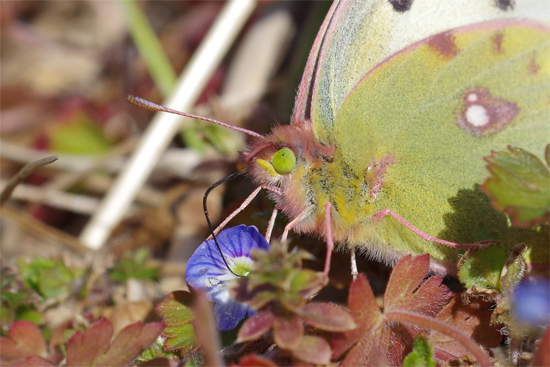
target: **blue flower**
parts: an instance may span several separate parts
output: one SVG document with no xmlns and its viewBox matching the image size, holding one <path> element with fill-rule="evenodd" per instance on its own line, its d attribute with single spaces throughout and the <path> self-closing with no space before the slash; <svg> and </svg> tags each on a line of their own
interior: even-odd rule
<svg viewBox="0 0 550 367">
<path fill-rule="evenodd" d="M 540 277 L 533 277 L 522 280 L 514 292 L 514 313 L 517 321 L 522 324 L 535 327 L 540 326 L 544 326 L 549 323 L 550 315 L 550 284 L 548 279 Z"/>
<path fill-rule="evenodd" d="M 186 269 L 186 280 L 191 287 L 204 290 L 209 300 L 215 302 L 214 309 L 218 327 L 221 331 L 232 330 L 247 315 L 253 312 L 248 305 L 239 302 L 230 297 L 226 284 L 227 282 L 237 278 L 226 266 L 213 240 L 209 240 L 202 243 L 195 251 L 188 261 Z M 222 252 L 233 272 L 241 276 L 247 276 L 252 267 L 253 261 L 249 252 L 254 249 L 269 250 L 269 245 L 265 239 L 254 226 L 240 225 L 236 227 L 226 229 L 220 232 L 217 238 Z"/>
</svg>

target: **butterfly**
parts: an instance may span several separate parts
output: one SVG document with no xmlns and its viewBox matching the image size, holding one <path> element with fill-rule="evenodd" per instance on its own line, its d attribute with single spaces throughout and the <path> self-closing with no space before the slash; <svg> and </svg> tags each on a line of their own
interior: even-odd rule
<svg viewBox="0 0 550 367">
<path fill-rule="evenodd" d="M 359 250 L 372 258 L 391 264 L 406 254 L 430 253 L 434 271 L 453 273 L 463 245 L 492 239 L 509 246 L 526 241 L 531 245 L 531 262 L 548 258 L 548 225 L 532 229 L 520 229 L 510 226 L 505 215 L 496 211 L 479 187 L 488 175 L 483 158 L 493 151 L 503 151 L 509 145 L 521 147 L 541 157 L 550 137 L 550 58 L 550 1 L 459 0 L 436 2 L 425 0 L 340 0 L 333 3 L 314 42 L 299 88 L 290 125 L 275 127 L 266 137 L 251 132 L 252 142 L 243 156 L 251 180 L 268 191 L 270 197 L 289 219 L 283 238 L 291 231 L 318 235 L 326 239 L 328 246 L 326 273 L 333 244 Z"/>
</svg>

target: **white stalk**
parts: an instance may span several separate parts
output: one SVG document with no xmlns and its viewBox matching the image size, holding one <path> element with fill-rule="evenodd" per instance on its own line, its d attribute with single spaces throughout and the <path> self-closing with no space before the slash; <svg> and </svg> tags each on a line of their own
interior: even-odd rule
<svg viewBox="0 0 550 367">
<path fill-rule="evenodd" d="M 131 204 L 137 192 L 146 180 L 161 155 L 179 129 L 184 118 L 163 112 L 157 112 L 154 117 L 127 165 L 121 173 L 96 212 L 82 232 L 80 239 L 88 248 L 95 249 L 102 247 L 112 230 L 121 220 Z M 194 103 L 251 13 L 256 3 L 254 0 L 232 0 L 227 3 L 203 41 L 187 65 L 179 79 L 176 89 L 165 105 L 170 108 L 185 111 L 190 111 Z"/>
</svg>

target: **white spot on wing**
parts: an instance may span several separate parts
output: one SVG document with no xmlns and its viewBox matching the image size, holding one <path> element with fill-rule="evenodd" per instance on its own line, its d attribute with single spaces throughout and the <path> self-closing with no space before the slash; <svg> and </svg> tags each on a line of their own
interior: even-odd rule
<svg viewBox="0 0 550 367">
<path fill-rule="evenodd" d="M 489 116 L 484 106 L 478 105 L 471 105 L 466 112 L 466 116 L 467 120 L 470 124 L 478 127 L 486 125 L 489 121 Z"/>
</svg>

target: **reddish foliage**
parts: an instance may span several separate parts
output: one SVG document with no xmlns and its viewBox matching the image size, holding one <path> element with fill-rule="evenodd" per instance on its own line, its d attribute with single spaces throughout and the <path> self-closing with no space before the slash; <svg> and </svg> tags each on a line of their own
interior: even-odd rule
<svg viewBox="0 0 550 367">
<path fill-rule="evenodd" d="M 29 321 L 24 320 L 14 322 L 11 327 L 9 333 L 9 337 L 0 337 L 0 364 L 5 365 L 10 365 L 24 362 L 28 357 L 35 356 L 46 356 L 47 351 L 46 347 L 46 343 L 39 328 L 33 323 Z M 34 359 L 29 362 L 32 363 Z"/>
<path fill-rule="evenodd" d="M 239 342 L 255 340 L 265 333 L 271 329 L 274 320 L 274 316 L 272 312 L 266 311 L 262 311 L 264 312 L 259 312 L 250 318 L 243 324 L 239 330 L 238 337 Z"/>
<path fill-rule="evenodd" d="M 278 365 L 268 359 L 255 354 L 249 354 L 240 359 L 238 365 L 234 364 L 230 365 L 230 367 L 275 367 Z"/>
<path fill-rule="evenodd" d="M 547 328 L 541 340 L 538 348 L 532 361 L 531 362 L 530 366 L 536 367 L 537 366 L 550 366 L 550 327 Z"/>
<path fill-rule="evenodd" d="M 281 348 L 293 350 L 297 348 L 300 342 L 304 335 L 305 329 L 304 331 L 303 321 L 299 317 L 291 316 L 287 318 L 281 317 L 275 317 L 273 325 L 273 333 L 276 344 Z"/>
<path fill-rule="evenodd" d="M 323 330 L 336 332 L 354 329 L 356 326 L 349 313 L 345 310 L 328 303 L 312 302 L 305 306 L 303 310 L 300 314 L 305 323 L 320 329 Z"/>
<path fill-rule="evenodd" d="M 144 325 L 139 322 L 132 324 L 121 330 L 112 342 L 110 342 L 113 334 L 113 328 L 111 323 L 105 319 L 101 319 L 83 333 L 78 330 L 71 338 L 67 345 L 67 366 L 101 366 L 105 365 L 114 366 L 127 366 L 147 348 L 151 345 L 160 334 L 164 328 L 164 323 L 151 323 Z"/>
<path fill-rule="evenodd" d="M 386 361 L 393 365 L 401 365 L 403 359 L 411 350 L 413 339 L 422 329 L 418 327 L 397 323 L 387 323 L 375 300 L 374 295 L 365 277 L 361 274 L 358 279 L 351 285 L 348 303 L 351 310 L 354 314 L 354 318 L 359 327 L 353 330 L 338 334 L 332 341 L 333 351 L 333 358 L 338 358 L 351 348 L 342 363 L 343 366 L 354 365 L 374 365 Z M 439 312 L 449 300 L 452 294 L 445 286 L 441 284 L 442 277 L 431 277 L 425 280 L 429 269 L 429 255 L 421 255 L 413 258 L 409 255 L 399 261 L 391 275 L 384 298 L 384 312 L 405 311 L 433 317 Z"/>
<path fill-rule="evenodd" d="M 493 311 L 490 310 L 490 303 L 477 299 L 466 305 L 462 301 L 461 296 L 458 295 L 450 301 L 436 317 L 439 320 L 464 332 L 482 346 L 486 348 L 492 348 L 497 347 L 502 339 L 502 336 L 496 327 L 490 325 Z M 436 358 L 440 360 L 447 360 L 457 358 L 469 352 L 460 344 L 446 335 L 435 332 L 430 336 L 430 340 L 434 343 L 434 353 Z"/>
<path fill-rule="evenodd" d="M 306 335 L 300 339 L 300 343 L 298 344 L 297 348 L 293 350 L 293 355 L 304 361 L 310 362 L 316 365 L 320 364 L 324 365 L 329 364 L 331 355 L 331 348 L 329 344 L 325 339 L 316 336 Z"/>
<path fill-rule="evenodd" d="M 54 367 L 55 365 L 44 359 L 38 356 L 31 356 L 27 358 L 22 362 L 17 363 L 13 365 L 11 366 L 13 367 Z"/>
</svg>

